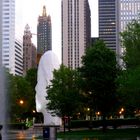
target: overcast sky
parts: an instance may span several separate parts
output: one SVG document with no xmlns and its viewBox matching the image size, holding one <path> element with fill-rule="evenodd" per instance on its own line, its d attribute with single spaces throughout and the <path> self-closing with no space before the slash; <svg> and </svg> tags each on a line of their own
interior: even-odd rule
<svg viewBox="0 0 140 140">
<path fill-rule="evenodd" d="M 20 36 L 22 37 L 24 30 L 25 25 L 28 24 L 29 24 L 32 33 L 36 34 L 37 24 L 38 16 L 42 14 L 42 10 L 44 4 L 45 5 L 47 10 L 47 14 L 50 14 L 52 21 L 52 47 L 54 52 L 58 55 L 59 59 L 61 59 L 61 0 L 16 0 L 16 36 Z M 98 11 L 98 0 L 89 0 L 90 7 L 91 11 L 91 23 L 92 33 L 92 37 L 97 37 L 98 35 L 98 15 L 97 17 Z M 36 45 L 36 35 L 33 35 L 33 39 L 32 39 L 35 45 Z"/>
</svg>

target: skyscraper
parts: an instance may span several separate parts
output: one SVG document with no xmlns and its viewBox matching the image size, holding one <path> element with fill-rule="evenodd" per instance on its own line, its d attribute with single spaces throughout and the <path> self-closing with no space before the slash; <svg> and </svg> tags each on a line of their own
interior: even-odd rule
<svg viewBox="0 0 140 140">
<path fill-rule="evenodd" d="M 0 1 L 0 46 L 2 46 L 2 16 L 3 18 L 2 13 L 2 1 Z M 0 47 L 0 69 L 2 66 L 2 47 Z"/>
<path fill-rule="evenodd" d="M 23 74 L 23 47 L 22 40 L 16 38 L 15 41 L 15 75 L 17 75 L 22 76 Z"/>
<path fill-rule="evenodd" d="M 1 39 L 2 51 L 1 49 L 2 55 L 2 65 L 3 65 L 8 69 L 10 73 L 15 74 L 15 0 L 1 0 L 1 14 L 2 16 L 0 20 L 2 35 Z"/>
<path fill-rule="evenodd" d="M 62 63 L 67 66 L 74 69 L 74 68 L 78 68 L 81 64 L 81 58 L 84 54 L 86 48 L 90 46 L 91 31 L 90 14 L 90 10 L 88 0 L 62 0 Z"/>
<path fill-rule="evenodd" d="M 119 5 L 118 3 L 119 7 L 119 28 L 120 26 L 119 31 L 121 32 L 125 29 L 126 25 L 134 19 L 138 19 L 139 18 L 140 10 L 140 0 L 119 0 Z"/>
<path fill-rule="evenodd" d="M 31 38 L 32 40 L 32 33 L 31 33 L 29 25 L 27 24 L 25 27 L 23 39 L 23 70 L 24 76 L 28 70 L 32 68 L 36 68 L 37 62 L 36 64 L 37 60 L 37 53 L 35 45 L 33 44 Z"/>
<path fill-rule="evenodd" d="M 118 20 L 119 18 L 118 22 L 119 26 L 118 25 L 119 29 L 119 32 L 123 32 L 126 27 L 128 23 L 135 19 L 137 20 L 139 18 L 140 10 L 140 0 L 118 0 L 118 13 L 119 17 Z M 121 48 L 121 44 L 120 40 L 121 40 L 120 36 L 118 35 L 120 39 L 119 40 L 119 44 L 118 42 L 120 49 L 120 54 L 122 54 L 123 50 L 123 48 Z"/>
<path fill-rule="evenodd" d="M 120 53 L 120 49 L 118 45 L 118 33 L 119 35 L 118 26 L 118 0 L 99 0 L 99 38 L 103 40 L 104 40 L 105 43 L 107 47 L 116 52 L 116 54 L 119 54 Z"/>
<path fill-rule="evenodd" d="M 43 53 L 48 50 L 52 50 L 52 33 L 51 18 L 49 14 L 47 17 L 46 8 L 44 5 L 43 10 L 42 16 L 39 16 L 38 20 L 37 31 L 37 55 L 38 59 L 37 57 L 38 61 L 39 61 L 40 58 Z"/>
<path fill-rule="evenodd" d="M 4 110 L 7 110 L 6 103 L 7 103 L 7 99 L 6 92 L 7 88 L 5 82 L 5 76 L 4 72 L 2 68 L 2 54 L 3 38 L 3 27 L 2 29 L 3 25 L 2 23 L 3 21 L 3 5 L 2 7 L 3 3 L 3 0 L 0 0 L 0 124 L 4 126 L 5 128 L 5 123 L 7 119 L 6 115 L 6 111 Z"/>
</svg>

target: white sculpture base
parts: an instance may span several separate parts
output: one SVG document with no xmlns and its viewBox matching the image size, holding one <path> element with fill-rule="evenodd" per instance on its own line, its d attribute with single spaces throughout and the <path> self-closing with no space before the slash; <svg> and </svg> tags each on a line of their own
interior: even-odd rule
<svg viewBox="0 0 140 140">
<path fill-rule="evenodd" d="M 60 126 L 62 123 L 61 119 L 59 118 L 61 117 L 56 116 L 52 116 L 51 114 L 46 111 L 47 112 L 43 112 L 44 120 L 44 125 L 52 126 L 57 125 L 55 126 Z"/>
</svg>

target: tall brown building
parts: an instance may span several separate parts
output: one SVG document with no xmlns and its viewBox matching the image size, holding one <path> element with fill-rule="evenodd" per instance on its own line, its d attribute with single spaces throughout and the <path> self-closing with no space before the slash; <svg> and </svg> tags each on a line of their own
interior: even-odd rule
<svg viewBox="0 0 140 140">
<path fill-rule="evenodd" d="M 37 66 L 37 62 L 36 64 L 37 60 L 37 53 L 35 45 L 33 44 L 31 39 L 32 37 L 32 33 L 31 33 L 29 25 L 27 24 L 25 27 L 23 39 L 23 70 L 24 76 L 28 70 L 32 68 L 36 68 Z"/>
</svg>

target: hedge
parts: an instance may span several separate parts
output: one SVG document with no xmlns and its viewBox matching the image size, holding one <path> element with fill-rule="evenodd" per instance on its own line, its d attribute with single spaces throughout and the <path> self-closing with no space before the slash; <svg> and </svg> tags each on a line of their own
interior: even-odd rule
<svg viewBox="0 0 140 140">
<path fill-rule="evenodd" d="M 71 120 L 71 122 L 70 127 L 73 128 L 91 128 L 89 127 L 95 128 L 103 126 L 103 122 L 104 124 L 103 120 L 93 120 L 92 123 L 88 120 Z M 113 119 L 109 120 L 106 120 L 105 123 L 106 126 L 110 126 L 114 128 L 116 128 L 120 126 L 127 125 L 133 125 L 140 126 L 140 119 Z"/>
</svg>

